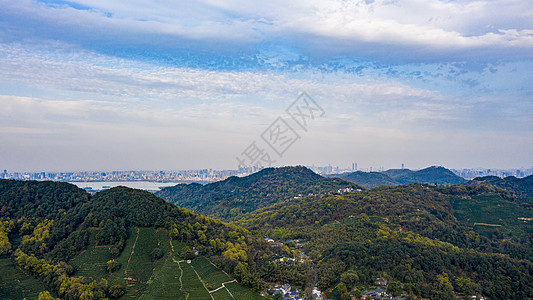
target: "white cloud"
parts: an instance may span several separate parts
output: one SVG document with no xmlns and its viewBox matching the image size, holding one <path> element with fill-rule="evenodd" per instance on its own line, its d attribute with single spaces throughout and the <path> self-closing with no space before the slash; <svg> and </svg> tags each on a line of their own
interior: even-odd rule
<svg viewBox="0 0 533 300">
<path fill-rule="evenodd" d="M 70 2 L 83 5 L 93 9 L 80 10 L 64 5 L 48 5 L 28 0 L 14 1 L 0 0 L 9 21 L 24 26 L 29 26 L 28 30 L 17 28 L 22 32 L 38 34 L 37 24 L 44 24 L 42 33 L 53 38 L 63 38 L 75 42 L 103 44 L 135 44 L 150 49 L 155 38 L 157 45 L 169 51 L 176 47 L 186 47 L 187 40 L 195 40 L 208 50 L 227 50 L 247 44 L 252 49 L 256 47 L 256 43 L 281 40 L 291 41 L 308 55 L 317 55 L 323 52 L 356 56 L 374 54 L 378 56 L 408 58 L 413 60 L 440 57 L 444 54 L 457 56 L 459 52 L 471 49 L 484 50 L 483 57 L 506 59 L 509 53 L 522 58 L 531 58 L 533 43 L 533 3 L 526 1 L 461 1 L 417 0 L 395 1 L 386 0 L 366 1 L 321 0 L 288 2 L 278 0 L 262 2 L 230 1 L 190 1 L 186 3 L 171 1 L 154 2 L 145 0 L 120 2 L 78 0 Z M 379 47 L 387 47 L 386 55 L 380 52 Z M 422 54 L 417 57 L 413 52 Z"/>
<path fill-rule="evenodd" d="M 313 69 L 305 70 L 298 74 L 286 72 L 216 71 L 198 69 L 158 66 L 120 59 L 80 50 L 80 52 L 64 52 L 54 46 L 45 51 L 27 48 L 16 44 L 0 44 L 0 78 L 6 81 L 22 82 L 35 87 L 93 93 L 103 96 L 123 97 L 124 99 L 135 98 L 147 100 L 197 99 L 204 100 L 218 100 L 254 96 L 261 96 L 269 99 L 290 98 L 304 90 L 319 97 L 329 97 L 341 101 L 372 101 L 387 99 L 391 100 L 408 97 L 433 97 L 436 93 L 432 91 L 412 87 L 394 81 L 372 80 L 346 74 L 321 74 Z M 326 80 L 315 80 L 316 76 L 322 77 Z"/>
<path fill-rule="evenodd" d="M 22 162 L 27 166 L 73 166 L 85 158 L 102 166 L 131 166 L 141 168 L 179 168 L 184 161 L 191 167 L 232 167 L 234 154 L 258 135 L 302 91 L 306 91 L 326 109 L 326 116 L 315 123 L 313 130 L 295 150 L 308 158 L 334 156 L 350 160 L 353 154 L 379 158 L 377 149 L 393 149 L 427 159 L 435 156 L 451 158 L 462 148 L 493 149 L 491 153 L 506 153 L 513 145 L 530 145 L 532 112 L 530 79 L 533 42 L 533 3 L 525 1 L 472 1 L 404 0 L 349 1 L 331 0 L 250 2 L 246 1 L 128 1 L 78 0 L 67 2 L 89 7 L 85 9 L 27 0 L 0 0 L 0 90 L 0 136 L 6 146 L 0 150 L 0 163 Z M 528 158 L 526 151 L 511 151 L 517 160 Z M 505 146 L 493 142 L 498 135 L 507 137 Z M 385 150 L 382 157 L 400 158 Z M 468 132 L 450 144 L 456 133 Z M 286 162 L 302 163 L 296 156 Z M 359 147 L 363 149 L 355 154 L 349 152 Z"/>
</svg>

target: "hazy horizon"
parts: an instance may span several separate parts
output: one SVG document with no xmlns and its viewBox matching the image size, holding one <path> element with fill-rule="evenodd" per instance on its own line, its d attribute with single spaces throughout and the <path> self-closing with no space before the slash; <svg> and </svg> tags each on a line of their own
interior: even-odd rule
<svg viewBox="0 0 533 300">
<path fill-rule="evenodd" d="M 89 173 L 96 172 L 94 173 L 103 172 L 157 172 L 161 171 L 166 172 L 193 171 L 207 170 L 222 171 L 236 171 L 236 168 L 219 169 L 213 168 L 194 168 L 190 169 L 102 169 L 98 170 L 94 169 L 80 169 L 50 170 L 17 170 L 0 169 L 0 174 L 5 170 L 9 173 L 39 173 L 43 172 L 48 173 L 81 173 L 85 172 Z M 300 165 L 296 164 L 294 165 L 290 165 L 272 166 L 271 168 L 302 166 L 308 168 L 326 168 L 329 166 L 333 169 L 338 167 L 340 171 L 345 171 L 380 172 L 390 170 L 397 170 L 402 169 L 401 165 L 397 167 L 367 166 L 358 167 L 352 171 L 351 166 L 338 165 Z M 413 167 L 404 166 L 404 169 L 415 171 L 421 170 L 432 167 L 443 167 L 450 170 L 488 170 L 499 171 L 522 170 L 529 170 L 533 169 L 533 166 L 525 166 L 513 168 L 497 168 L 475 167 L 465 167 L 453 168 L 441 165 L 427 165 L 429 166 L 415 168 Z"/>
<path fill-rule="evenodd" d="M 186 3 L 142 1 L 120 3 L 82 0 L 0 0 L 0 108 L 0 170 L 39 171 L 88 170 L 138 170 L 237 169 L 237 158 L 255 140 L 265 152 L 271 150 L 261 137 L 279 117 L 285 118 L 298 139 L 280 155 L 270 152 L 274 165 L 311 165 L 348 167 L 356 161 L 360 168 L 374 167 L 419 169 L 439 164 L 451 169 L 468 168 L 512 169 L 532 167 L 533 160 L 533 2 L 483 1 L 343 1 L 267 2 L 263 3 L 192 1 Z M 298 126 L 285 111 L 304 91 L 323 109 L 304 127 Z"/>
</svg>

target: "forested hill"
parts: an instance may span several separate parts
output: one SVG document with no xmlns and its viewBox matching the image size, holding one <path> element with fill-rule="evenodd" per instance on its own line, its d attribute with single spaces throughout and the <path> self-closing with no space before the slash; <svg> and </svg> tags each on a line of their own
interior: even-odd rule
<svg viewBox="0 0 533 300">
<path fill-rule="evenodd" d="M 279 204 L 257 210 L 244 216 L 238 223 L 275 239 L 297 241 L 298 250 L 306 253 L 310 259 L 317 261 L 318 287 L 328 293 L 328 299 L 344 299 L 351 294 L 360 297 L 362 291 L 374 287 L 376 278 L 386 278 L 389 283 L 387 290 L 396 295 L 405 294 L 414 299 L 464 299 L 474 295 L 483 295 L 489 299 L 530 299 L 533 295 L 533 289 L 529 283 L 533 278 L 533 245 L 531 221 L 533 216 L 530 200 L 512 198 L 506 191 L 483 185 L 469 186 L 438 186 L 416 183 L 393 187 L 382 186 L 369 190 L 341 195 L 315 196 L 302 198 L 283 205 Z M 301 278 L 294 278 L 294 284 L 304 284 Z"/>
<path fill-rule="evenodd" d="M 205 217 L 178 207 L 148 192 L 124 187 L 118 187 L 97 193 L 93 196 L 69 183 L 0 180 L 0 299 L 37 299 L 38 294 L 47 290 L 63 299 L 102 299 L 109 298 L 136 299 L 144 295 L 151 299 L 155 296 L 171 299 L 199 298 L 210 298 L 208 288 L 214 289 L 222 282 L 214 281 L 199 290 L 190 291 L 202 285 L 201 281 L 209 281 L 208 277 L 200 278 L 202 272 L 217 273 L 218 278 L 227 282 L 234 281 L 231 277 L 212 265 L 207 259 L 211 260 L 241 283 L 259 290 L 263 287 L 257 268 L 260 260 L 271 255 L 262 238 L 254 236 L 243 228 Z M 260 299 L 259 295 L 235 282 L 233 293 L 247 293 L 248 297 Z M 176 277 L 181 267 L 191 271 L 181 273 L 190 278 L 182 283 Z M 182 259 L 192 260 L 191 266 L 180 266 Z M 171 285 L 174 287 L 162 289 L 163 285 Z"/>
<path fill-rule="evenodd" d="M 390 169 L 382 172 L 381 173 L 386 175 L 390 177 L 391 178 L 393 178 L 408 174 L 415 172 L 409 169 Z"/>
<path fill-rule="evenodd" d="M 533 197 L 533 175 L 522 178 L 518 178 L 511 176 L 504 178 L 503 179 L 495 176 L 491 176 L 479 177 L 472 180 L 467 184 L 474 184 L 472 185 L 481 184 L 490 185 L 504 189 L 510 192 L 519 197 Z"/>
<path fill-rule="evenodd" d="M 268 168 L 245 177 L 231 177 L 225 180 L 205 185 L 195 184 L 182 184 L 162 189 L 156 195 L 168 201 L 202 214 L 227 220 L 232 220 L 236 217 L 259 208 L 282 202 L 301 196 L 312 194 L 326 194 L 337 191 L 342 188 L 350 188 L 357 189 L 361 187 L 353 183 L 336 178 L 325 178 L 302 166 L 294 167 Z"/>
<path fill-rule="evenodd" d="M 441 167 L 432 166 L 418 171 L 413 171 L 406 169 L 393 169 L 381 172 L 365 172 L 359 171 L 348 173 L 329 175 L 327 177 L 337 177 L 366 187 L 371 188 L 381 185 L 387 185 L 391 186 L 415 183 L 422 183 L 444 185 L 452 185 L 466 182 L 466 180 L 456 175 L 448 169 Z"/>
<path fill-rule="evenodd" d="M 17 219 L 27 216 L 44 219 L 44 218 L 53 219 L 60 217 L 63 212 L 85 204 L 89 201 L 89 194 L 74 185 L 68 183 L 48 182 L 22 181 L 8 180 L 0 180 L 0 217 L 6 218 Z"/>
<path fill-rule="evenodd" d="M 439 166 L 433 166 L 427 168 L 410 173 L 405 174 L 393 177 L 393 179 L 401 184 L 418 183 L 423 183 L 443 185 L 450 185 L 459 184 L 467 181 L 463 178 L 456 175 L 451 171 L 443 167 Z"/>
<path fill-rule="evenodd" d="M 399 185 L 399 183 L 385 174 L 378 172 L 370 172 L 356 171 L 356 172 L 328 175 L 328 177 L 337 177 L 347 181 L 350 181 L 368 188 L 373 188 L 382 185 L 387 185 L 392 186 Z"/>
</svg>

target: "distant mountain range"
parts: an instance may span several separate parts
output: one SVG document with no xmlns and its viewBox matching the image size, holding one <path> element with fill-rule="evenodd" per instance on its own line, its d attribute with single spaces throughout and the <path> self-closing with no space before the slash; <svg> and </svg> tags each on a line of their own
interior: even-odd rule
<svg viewBox="0 0 533 300">
<path fill-rule="evenodd" d="M 205 215 L 227 220 L 231 220 L 238 216 L 255 210 L 259 208 L 286 201 L 297 197 L 306 196 L 310 194 L 326 194 L 337 191 L 342 188 L 360 189 L 364 188 L 354 183 L 337 178 L 329 178 L 323 177 L 302 166 L 293 167 L 267 168 L 246 177 L 231 177 L 221 181 L 204 185 L 194 183 L 190 184 L 181 184 L 171 187 L 167 187 L 156 193 L 159 197 L 183 207 Z"/>
<path fill-rule="evenodd" d="M 348 173 L 328 175 L 328 177 L 336 177 L 344 180 L 351 181 L 357 184 L 370 188 L 382 185 L 387 185 L 391 186 L 402 185 L 412 183 L 422 183 L 442 185 L 452 185 L 466 183 L 465 179 L 456 175 L 451 171 L 443 167 L 432 166 L 418 171 L 414 171 L 407 169 L 392 169 L 382 172 L 365 172 L 359 171 Z"/>
</svg>

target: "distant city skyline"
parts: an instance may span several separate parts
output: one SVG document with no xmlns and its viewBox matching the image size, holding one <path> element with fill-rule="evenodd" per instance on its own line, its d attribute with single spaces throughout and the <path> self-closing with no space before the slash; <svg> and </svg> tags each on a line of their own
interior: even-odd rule
<svg viewBox="0 0 533 300">
<path fill-rule="evenodd" d="M 460 1 L 351 1 L 331 0 L 246 2 L 238 1 L 155 1 L 21 0 L 0 0 L 0 168 L 25 171 L 237 168 L 236 158 L 255 141 L 261 142 L 266 129 L 281 117 L 299 94 L 306 91 L 321 107 L 321 116 L 303 128 L 292 123 L 297 142 L 273 155 L 274 165 L 350 165 L 357 160 L 360 167 L 399 168 L 401 163 L 410 168 L 442 165 L 451 168 L 518 168 L 533 165 L 533 1 Z"/>
<path fill-rule="evenodd" d="M 73 171 L 51 172 L 42 171 L 40 172 L 28 172 L 14 171 L 8 172 L 6 168 L 0 174 L 0 179 L 32 180 L 36 180 L 40 181 L 45 180 L 71 182 L 99 182 L 143 181 L 162 182 L 210 182 L 223 180 L 231 176 L 245 176 L 260 171 L 261 168 L 248 168 L 219 170 L 215 169 L 163 170 L 118 170 L 108 171 L 104 170 L 96 171 Z M 456 174 L 466 179 L 472 179 L 476 177 L 487 176 L 491 175 L 503 178 L 510 176 L 514 176 L 520 178 L 533 175 L 533 167 L 529 168 L 505 169 L 470 168 L 464 169 L 449 169 Z M 356 163 L 353 163 L 350 169 L 332 165 L 324 166 L 305 166 L 318 174 L 325 175 L 360 171 L 367 172 L 382 172 L 388 170 L 382 167 L 374 168 L 372 167 L 359 169 L 355 168 Z M 421 169 L 410 169 L 414 171 Z"/>
</svg>

